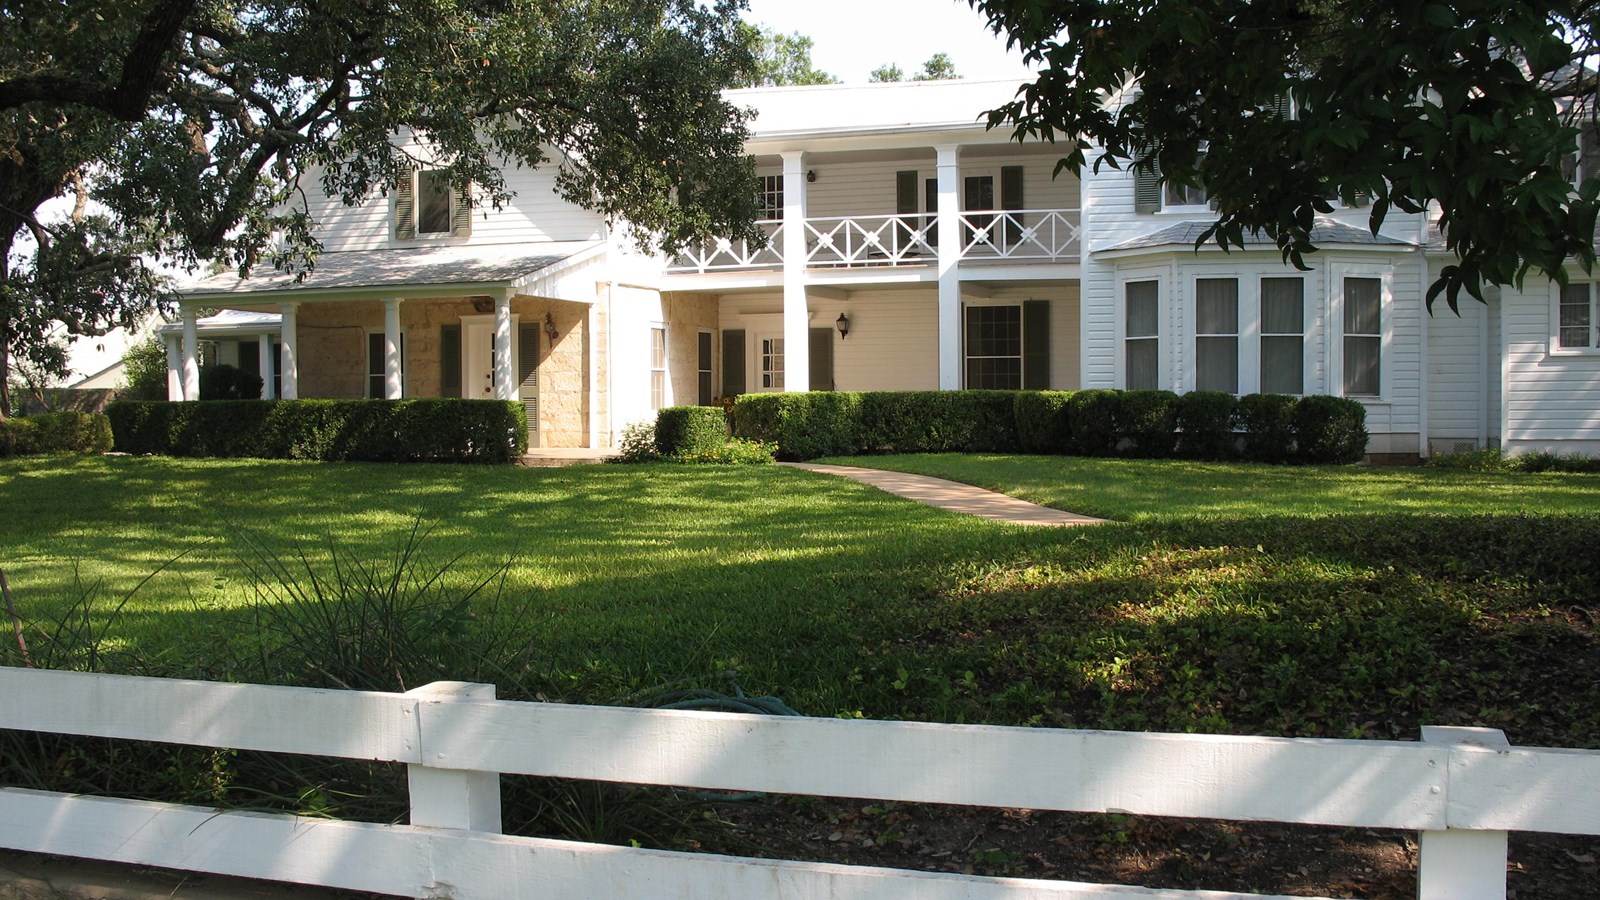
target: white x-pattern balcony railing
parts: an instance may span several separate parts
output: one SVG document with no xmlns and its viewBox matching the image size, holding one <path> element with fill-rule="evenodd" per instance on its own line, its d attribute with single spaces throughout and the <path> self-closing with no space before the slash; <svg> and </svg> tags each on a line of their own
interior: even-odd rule
<svg viewBox="0 0 1600 900">
<path fill-rule="evenodd" d="M 1027 211 L 965 212 L 961 215 L 963 242 L 961 258 L 965 260 L 991 259 L 1055 261 L 1078 258 L 1081 235 L 1078 210 L 1032 210 Z"/>
<path fill-rule="evenodd" d="M 764 247 L 746 239 L 733 240 L 717 238 L 683 250 L 669 267 L 669 271 L 700 273 L 735 270 L 780 268 L 782 264 L 782 251 L 784 224 L 778 220 L 762 220 L 755 224 L 768 237 Z"/>
<path fill-rule="evenodd" d="M 938 215 L 920 214 L 813 217 L 804 220 L 807 267 L 825 267 L 929 265 L 938 261 Z M 1078 261 L 1081 238 L 1079 210 L 1010 210 L 1006 211 L 969 211 L 959 214 L 961 261 L 991 260 L 1065 262 Z M 699 274 L 724 271 L 778 269 L 783 266 L 784 223 L 770 219 L 757 224 L 769 237 L 764 248 L 744 240 L 717 239 L 681 252 L 668 269 L 675 274 Z"/>
<path fill-rule="evenodd" d="M 896 265 L 930 262 L 937 258 L 935 243 L 936 217 L 917 215 L 882 215 L 877 216 L 821 217 L 806 219 L 807 249 L 807 265 L 812 266 L 870 265 Z"/>
</svg>

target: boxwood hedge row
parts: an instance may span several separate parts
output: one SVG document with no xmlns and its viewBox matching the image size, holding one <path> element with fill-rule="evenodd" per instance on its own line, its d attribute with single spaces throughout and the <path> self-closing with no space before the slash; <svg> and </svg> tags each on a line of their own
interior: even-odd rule
<svg viewBox="0 0 1600 900">
<path fill-rule="evenodd" d="M 1329 396 L 1233 395 L 1217 392 L 1122 391 L 1097 389 L 1072 392 L 1042 391 L 813 392 L 741 395 L 733 404 L 734 432 L 737 437 L 777 443 L 780 458 L 792 460 L 866 453 L 952 452 L 1017 452 L 1088 456 L 1214 460 L 1247 459 L 1278 463 L 1331 464 L 1357 462 L 1366 454 L 1365 408 L 1355 401 Z"/>
<path fill-rule="evenodd" d="M 449 462 L 500 463 L 514 461 L 527 450 L 526 416 L 521 404 L 494 400 L 431 398 L 404 400 L 245 400 L 184 403 L 156 402 L 115 402 L 107 408 L 116 449 L 127 453 L 201 457 L 245 457 L 342 461 Z"/>
<path fill-rule="evenodd" d="M 111 449 L 113 443 L 111 427 L 106 415 L 79 411 L 40 413 L 0 420 L 0 457 L 31 455 L 87 454 L 103 453 Z"/>
</svg>

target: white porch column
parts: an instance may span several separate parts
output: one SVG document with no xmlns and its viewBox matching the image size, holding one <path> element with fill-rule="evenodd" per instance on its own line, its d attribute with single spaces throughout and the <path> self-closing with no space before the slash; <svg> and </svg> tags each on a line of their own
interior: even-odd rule
<svg viewBox="0 0 1600 900">
<path fill-rule="evenodd" d="M 182 379 L 183 399 L 190 401 L 199 400 L 198 342 L 197 333 L 197 314 L 193 307 L 185 307 L 182 311 Z"/>
<path fill-rule="evenodd" d="M 516 400 L 517 385 L 514 379 L 511 346 L 512 325 L 511 312 L 511 299 L 509 292 L 496 297 L 493 350 L 493 369 L 494 397 L 499 400 Z"/>
<path fill-rule="evenodd" d="M 276 399 L 273 374 L 277 366 L 277 362 L 272 353 L 273 343 L 272 333 L 264 332 L 258 338 L 258 350 L 259 370 L 263 382 L 261 395 L 263 399 Z"/>
<path fill-rule="evenodd" d="M 807 245 L 805 223 L 806 213 L 804 153 L 797 151 L 783 153 L 784 221 L 783 269 L 784 273 L 783 313 L 784 359 L 784 382 L 786 391 L 809 391 L 809 315 L 806 285 L 806 265 Z"/>
<path fill-rule="evenodd" d="M 183 401 L 182 358 L 179 336 L 173 335 L 167 335 L 164 339 L 165 343 L 167 367 L 167 400 L 174 402 Z"/>
<path fill-rule="evenodd" d="M 284 303 L 280 305 L 281 319 L 282 369 L 281 376 L 281 399 L 298 399 L 297 310 L 299 303 Z"/>
<path fill-rule="evenodd" d="M 586 312 L 585 333 L 588 350 L 588 362 L 587 378 L 588 386 L 587 447 L 596 448 L 600 446 L 600 412 L 601 394 L 599 378 L 600 342 L 600 321 L 599 302 L 589 305 Z"/>
<path fill-rule="evenodd" d="M 397 298 L 387 298 L 383 301 L 385 310 L 384 325 L 385 398 L 392 400 L 402 399 L 403 394 L 400 325 L 399 311 L 401 300 Z"/>
<path fill-rule="evenodd" d="M 936 147 L 938 208 L 936 229 L 939 243 L 937 260 L 938 294 L 939 389 L 944 390 L 958 389 L 962 386 L 961 367 L 961 333 L 959 261 L 962 249 L 961 244 L 958 145 L 942 145 Z"/>
</svg>

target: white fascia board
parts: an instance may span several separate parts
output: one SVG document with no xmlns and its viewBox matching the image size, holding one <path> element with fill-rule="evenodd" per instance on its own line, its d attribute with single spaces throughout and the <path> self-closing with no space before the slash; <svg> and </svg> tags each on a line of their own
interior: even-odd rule
<svg viewBox="0 0 1600 900">
<path fill-rule="evenodd" d="M 1098 260 L 1117 260 L 1139 258 L 1173 257 L 1186 253 L 1190 255 L 1227 253 L 1229 257 L 1251 259 L 1251 255 L 1269 255 L 1282 262 L 1281 253 L 1272 245 L 1252 245 L 1246 248 L 1231 248 L 1225 251 L 1214 243 L 1208 242 L 1197 249 L 1189 244 L 1172 244 L 1150 247 L 1094 250 L 1089 254 Z M 1414 252 L 1416 248 L 1408 244 L 1357 244 L 1327 243 L 1316 245 L 1319 252 L 1347 252 L 1386 255 L 1402 255 Z"/>
</svg>

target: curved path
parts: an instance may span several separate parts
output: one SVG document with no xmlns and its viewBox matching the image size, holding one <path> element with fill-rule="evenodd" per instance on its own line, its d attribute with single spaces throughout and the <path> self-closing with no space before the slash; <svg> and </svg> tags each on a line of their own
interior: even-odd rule
<svg viewBox="0 0 1600 900">
<path fill-rule="evenodd" d="M 932 477 L 870 468 L 804 463 L 779 463 L 793 468 L 845 477 L 873 486 L 892 494 L 946 510 L 1014 524 L 1058 527 L 1103 524 L 1109 520 L 1080 515 L 1044 506 L 973 486 Z"/>
</svg>

